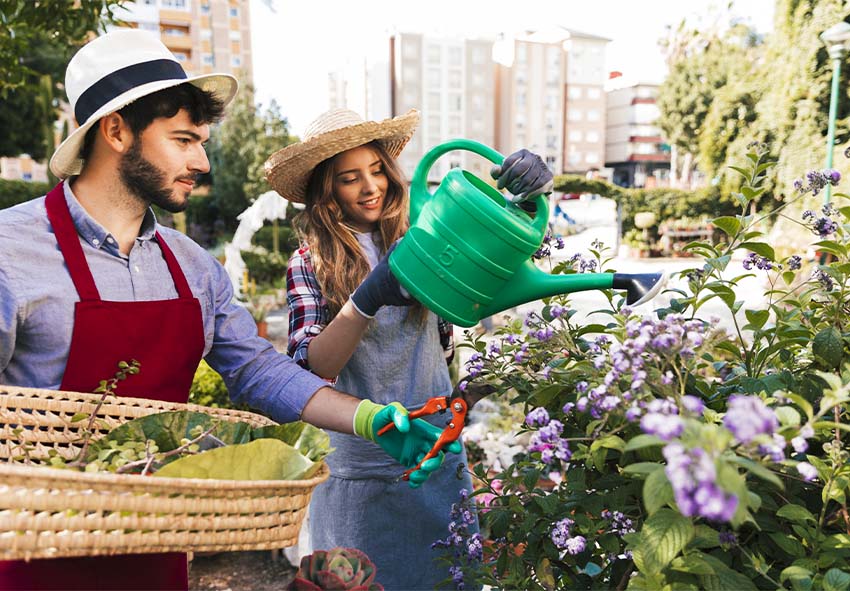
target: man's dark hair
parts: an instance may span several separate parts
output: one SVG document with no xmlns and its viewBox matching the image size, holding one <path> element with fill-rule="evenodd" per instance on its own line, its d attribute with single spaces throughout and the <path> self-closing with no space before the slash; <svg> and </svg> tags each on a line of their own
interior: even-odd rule
<svg viewBox="0 0 850 591">
<path fill-rule="evenodd" d="M 202 90 L 190 83 L 183 83 L 142 97 L 117 111 L 126 121 L 134 135 L 137 136 L 142 132 L 157 118 L 170 118 L 175 116 L 181 109 L 185 109 L 195 125 L 217 122 L 223 117 L 225 103 L 210 92 Z M 97 132 L 98 126 L 94 125 L 87 131 L 80 154 L 80 159 L 87 160 L 91 153 Z"/>
</svg>

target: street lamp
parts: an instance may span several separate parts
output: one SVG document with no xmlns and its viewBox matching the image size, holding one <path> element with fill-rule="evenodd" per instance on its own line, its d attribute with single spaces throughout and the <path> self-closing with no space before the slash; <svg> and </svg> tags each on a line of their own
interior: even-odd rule
<svg viewBox="0 0 850 591">
<path fill-rule="evenodd" d="M 829 109 L 826 168 L 831 170 L 833 163 L 833 156 L 835 136 L 835 129 L 837 114 L 839 85 L 841 65 L 846 52 L 846 43 L 850 38 L 850 24 L 842 21 L 829 28 L 820 35 L 821 40 L 826 44 L 833 68 Z M 831 196 L 831 185 L 827 183 L 824 196 L 824 202 L 829 203 Z"/>
</svg>

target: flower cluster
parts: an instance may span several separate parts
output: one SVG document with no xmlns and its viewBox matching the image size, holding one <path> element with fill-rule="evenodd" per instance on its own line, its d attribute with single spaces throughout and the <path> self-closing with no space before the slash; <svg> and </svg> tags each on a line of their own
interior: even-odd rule
<svg viewBox="0 0 850 591">
<path fill-rule="evenodd" d="M 716 483 L 717 475 L 715 460 L 706 450 L 699 448 L 686 449 L 679 443 L 675 442 L 664 446 L 663 454 L 667 462 L 665 472 L 673 488 L 675 500 L 680 512 L 687 517 L 700 516 L 710 520 L 727 522 L 731 520 L 737 509 L 738 497 L 721 489 Z"/>
<path fill-rule="evenodd" d="M 609 531 L 620 537 L 635 531 L 632 520 L 628 518 L 620 511 L 610 511 L 606 509 L 600 513 L 602 518 L 611 521 L 608 530 Z"/>
<path fill-rule="evenodd" d="M 729 399 L 726 413 L 723 419 L 723 424 L 734 436 L 741 443 L 748 443 L 760 435 L 772 436 L 780 424 L 774 411 L 766 406 L 762 400 L 755 396 L 732 395 Z"/>
<path fill-rule="evenodd" d="M 622 343 L 613 343 L 606 350 L 598 340 L 589 349 L 595 354 L 593 361 L 596 369 L 609 368 L 601 384 L 591 389 L 577 400 L 578 411 L 589 412 L 592 417 L 599 418 L 605 414 L 619 408 L 635 407 L 632 403 L 644 387 L 647 376 L 647 367 L 649 363 L 661 365 L 692 357 L 704 341 L 705 321 L 696 319 L 689 320 L 678 314 L 671 314 L 662 319 L 654 319 L 648 316 L 641 319 L 631 319 L 626 324 L 626 337 Z M 673 379 L 672 374 L 665 374 L 661 383 L 671 384 Z M 576 389 L 582 394 L 587 388 L 587 384 L 579 384 Z"/>
<path fill-rule="evenodd" d="M 810 210 L 805 210 L 802 215 L 802 219 L 811 230 L 815 234 L 822 238 L 827 237 L 835 233 L 838 229 L 838 224 L 832 218 L 840 214 L 831 203 L 827 203 L 821 208 L 822 217 L 818 217 L 814 211 Z"/>
<path fill-rule="evenodd" d="M 834 186 L 838 184 L 841 178 L 841 174 L 837 170 L 831 169 L 825 169 L 821 170 L 813 170 L 808 172 L 803 179 L 798 179 L 794 181 L 793 186 L 799 192 L 810 192 L 815 196 L 825 187 L 828 185 Z"/>
<path fill-rule="evenodd" d="M 567 554 L 574 555 L 581 553 L 586 549 L 586 541 L 585 537 L 578 535 L 572 535 L 572 528 L 575 521 L 569 518 L 564 518 L 554 524 L 550 533 L 550 538 L 557 548 L 566 552 Z"/>
<path fill-rule="evenodd" d="M 802 258 L 798 255 L 791 255 L 787 260 L 787 265 L 789 270 L 799 270 L 802 265 Z"/>
<path fill-rule="evenodd" d="M 563 422 L 550 418 L 545 408 L 540 407 L 532 410 L 526 417 L 525 422 L 527 426 L 540 428 L 532 436 L 528 450 L 530 452 L 540 452 L 543 464 L 550 464 L 556 459 L 564 462 L 569 461 L 572 454 L 567 441 L 561 437 L 564 427 Z"/>
<path fill-rule="evenodd" d="M 774 265 L 769 259 L 752 252 L 750 252 L 745 258 L 742 263 L 743 267 L 748 270 L 752 269 L 754 266 L 761 270 L 769 270 L 773 269 Z"/>
<path fill-rule="evenodd" d="M 442 548 L 451 549 L 456 563 L 449 568 L 456 589 L 461 590 L 465 588 L 463 565 L 467 565 L 473 562 L 479 562 L 483 560 L 483 548 L 481 536 L 477 529 L 477 522 L 472 502 L 466 489 L 460 489 L 460 502 L 452 505 L 449 527 L 449 535 L 444 540 L 438 540 L 431 544 L 431 549 Z"/>
<path fill-rule="evenodd" d="M 550 256 L 552 248 L 559 250 L 563 249 L 565 246 L 564 239 L 560 236 L 554 236 L 550 230 L 547 230 L 540 247 L 532 256 L 533 259 L 542 259 Z"/>
</svg>

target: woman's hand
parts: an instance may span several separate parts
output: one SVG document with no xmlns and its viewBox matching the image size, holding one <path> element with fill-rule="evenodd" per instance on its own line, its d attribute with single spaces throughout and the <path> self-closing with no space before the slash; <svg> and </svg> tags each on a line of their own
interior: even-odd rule
<svg viewBox="0 0 850 591">
<path fill-rule="evenodd" d="M 398 243 L 396 240 L 381 260 L 363 281 L 351 296 L 351 300 L 358 313 L 367 318 L 373 318 L 379 309 L 384 305 L 397 306 L 410 306 L 414 301 L 391 272 L 388 261 L 390 255 Z"/>
<path fill-rule="evenodd" d="M 513 195 L 508 198 L 514 203 L 519 203 L 553 191 L 553 175 L 540 156 L 525 149 L 522 149 L 506 157 L 501 166 L 494 166 L 491 170 L 491 175 L 497 182 L 497 186 L 499 190 L 507 188 Z"/>
</svg>

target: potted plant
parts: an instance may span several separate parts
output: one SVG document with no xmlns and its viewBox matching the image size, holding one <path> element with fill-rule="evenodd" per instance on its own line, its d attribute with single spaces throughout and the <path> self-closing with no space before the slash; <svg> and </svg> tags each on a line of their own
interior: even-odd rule
<svg viewBox="0 0 850 591">
<path fill-rule="evenodd" d="M 319 550 L 301 559 L 300 567 L 294 579 L 289 586 L 289 591 L 312 591 L 335 590 L 360 591 L 383 591 L 383 587 L 375 581 L 376 567 L 365 554 L 359 550 L 352 548 L 342 548 L 338 547 L 327 551 Z"/>
</svg>

